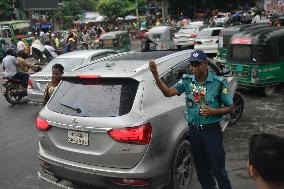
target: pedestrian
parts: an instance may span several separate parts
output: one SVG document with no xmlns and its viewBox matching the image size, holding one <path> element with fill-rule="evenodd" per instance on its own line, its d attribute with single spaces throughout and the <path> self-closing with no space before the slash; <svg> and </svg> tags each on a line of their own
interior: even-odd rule
<svg viewBox="0 0 284 189">
<path fill-rule="evenodd" d="M 44 95 L 43 105 L 46 105 L 54 91 L 55 91 L 62 78 L 62 76 L 64 72 L 64 67 L 60 64 L 54 64 L 52 67 L 52 79 L 48 84 L 45 90 Z"/>
<path fill-rule="evenodd" d="M 17 44 L 17 52 L 21 51 L 25 52 L 25 58 L 27 55 L 26 56 L 27 53 L 27 48 L 26 44 L 22 41 L 22 38 L 20 38 Z"/>
<path fill-rule="evenodd" d="M 259 189 L 284 189 L 284 138 L 271 134 L 264 133 L 262 134 L 255 134 L 250 137 L 249 142 L 249 159 L 247 165 L 248 174 L 251 178 L 255 180 L 256 184 Z"/>
<path fill-rule="evenodd" d="M 255 15 L 251 23 L 255 23 L 253 24 L 259 23 L 261 19 L 260 14 L 262 14 L 258 11 L 256 11 Z"/>
<path fill-rule="evenodd" d="M 186 109 L 187 110 L 186 117 L 189 128 L 189 138 L 191 145 L 191 149 L 199 181 L 203 189 L 216 189 L 216 184 L 215 179 L 217 180 L 219 189 L 231 189 L 231 185 L 225 167 L 225 153 L 223 145 L 223 138 L 222 129 L 220 123 L 222 119 L 222 115 L 231 113 L 233 102 L 232 95 L 229 90 L 225 79 L 214 74 L 208 69 L 207 55 L 202 51 L 198 50 L 191 53 L 189 61 L 189 66 L 193 75 L 185 74 L 179 82 L 170 88 L 160 79 L 155 61 L 150 59 L 149 66 L 157 85 L 164 95 L 164 96 L 169 97 L 185 93 Z"/>
<path fill-rule="evenodd" d="M 71 52 L 75 50 L 75 40 L 73 38 L 69 38 L 67 43 L 65 45 L 64 49 L 64 53 Z"/>
</svg>

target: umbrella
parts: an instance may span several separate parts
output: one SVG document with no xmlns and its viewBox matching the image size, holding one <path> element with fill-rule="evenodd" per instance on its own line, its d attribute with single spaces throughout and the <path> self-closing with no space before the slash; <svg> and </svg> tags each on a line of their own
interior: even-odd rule
<svg viewBox="0 0 284 189">
<path fill-rule="evenodd" d="M 125 17 L 125 20 L 136 20 L 138 18 L 135 16 L 129 15 Z"/>
</svg>

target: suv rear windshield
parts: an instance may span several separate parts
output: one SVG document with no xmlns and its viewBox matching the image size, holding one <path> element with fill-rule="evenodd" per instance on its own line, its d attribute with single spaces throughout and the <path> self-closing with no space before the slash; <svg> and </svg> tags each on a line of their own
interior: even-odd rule
<svg viewBox="0 0 284 189">
<path fill-rule="evenodd" d="M 68 115 L 84 117 L 115 117 L 124 115 L 130 112 L 135 98 L 139 82 L 133 79 L 127 78 L 115 78 L 93 79 L 69 79 L 71 78 L 63 80 L 60 86 L 48 104 L 47 107 L 52 111 L 63 114 Z"/>
</svg>

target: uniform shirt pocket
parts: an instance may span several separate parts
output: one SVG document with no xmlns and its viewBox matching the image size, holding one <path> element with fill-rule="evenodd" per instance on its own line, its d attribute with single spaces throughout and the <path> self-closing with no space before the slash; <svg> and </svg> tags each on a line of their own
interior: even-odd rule
<svg viewBox="0 0 284 189">
<path fill-rule="evenodd" d="M 219 104 L 218 96 L 211 96 L 207 98 L 207 105 L 210 107 L 215 108 L 219 108 L 220 105 Z"/>
</svg>

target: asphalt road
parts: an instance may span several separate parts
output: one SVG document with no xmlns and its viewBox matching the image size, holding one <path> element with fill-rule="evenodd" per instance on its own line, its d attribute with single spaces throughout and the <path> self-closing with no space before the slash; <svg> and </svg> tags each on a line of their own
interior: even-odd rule
<svg viewBox="0 0 284 189">
<path fill-rule="evenodd" d="M 37 158 L 38 142 L 37 131 L 35 128 L 35 120 L 36 116 L 41 109 L 41 105 L 30 104 L 26 103 L 16 106 L 12 106 L 6 102 L 4 97 L 0 94 L 0 125 L 1 129 L 0 136 L 0 189 L 37 189 L 45 185 L 40 182 L 37 172 L 40 171 Z M 255 133 L 266 132 L 273 133 L 284 136 L 284 86 L 281 86 L 273 96 L 269 97 L 263 97 L 258 95 L 258 91 L 242 91 L 245 101 L 245 107 L 243 116 L 237 125 L 227 128 L 224 133 L 224 142 L 227 155 L 226 158 L 227 168 L 233 188 L 238 189 L 256 189 L 254 182 L 248 176 L 246 170 L 246 163 L 248 155 L 248 139 L 251 134 Z M 199 185 L 196 181 L 191 189 L 200 189 Z M 3 82 L 0 77 L 0 84 Z M 52 189 L 52 187 L 46 187 Z"/>
</svg>

